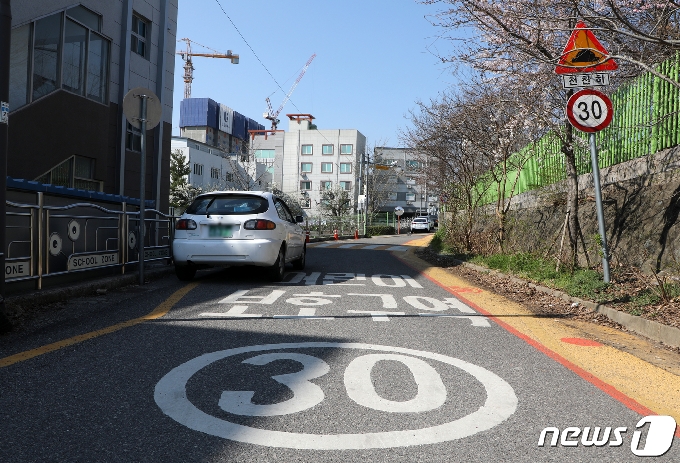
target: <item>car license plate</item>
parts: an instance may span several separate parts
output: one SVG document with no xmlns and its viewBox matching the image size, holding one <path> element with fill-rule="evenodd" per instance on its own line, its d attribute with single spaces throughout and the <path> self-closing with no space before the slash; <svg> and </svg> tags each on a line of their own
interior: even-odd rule
<svg viewBox="0 0 680 463">
<path fill-rule="evenodd" d="M 209 238 L 233 238 L 233 230 L 231 225 L 210 225 L 209 228 Z"/>
</svg>

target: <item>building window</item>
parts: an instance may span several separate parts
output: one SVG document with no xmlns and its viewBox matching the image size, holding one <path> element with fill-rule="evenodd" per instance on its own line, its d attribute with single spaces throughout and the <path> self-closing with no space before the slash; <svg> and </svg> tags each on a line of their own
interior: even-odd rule
<svg viewBox="0 0 680 463">
<path fill-rule="evenodd" d="M 351 189 L 351 182 L 347 181 L 341 181 L 340 184 L 340 188 L 341 190 L 350 191 Z"/>
<path fill-rule="evenodd" d="M 274 159 L 275 157 L 275 150 L 273 149 L 263 149 L 259 150 L 255 150 L 255 158 L 258 159 Z"/>
<path fill-rule="evenodd" d="M 193 174 L 198 176 L 202 176 L 203 174 L 203 168 L 204 166 L 200 164 L 194 163 L 193 170 Z"/>
<path fill-rule="evenodd" d="M 137 14 L 133 12 L 132 23 L 131 50 L 137 54 L 147 59 L 149 58 L 148 53 L 148 47 L 147 43 L 150 30 L 150 22 Z"/>
<path fill-rule="evenodd" d="M 353 145 L 351 144 L 341 144 L 340 146 L 341 154 L 344 155 L 349 155 L 353 154 Z"/>
<path fill-rule="evenodd" d="M 332 173 L 333 171 L 333 163 L 321 163 L 321 172 L 324 173 Z"/>
<path fill-rule="evenodd" d="M 313 153 L 313 145 L 302 145 L 301 148 L 301 154 L 304 155 L 312 155 Z"/>
<path fill-rule="evenodd" d="M 104 104 L 108 104 L 110 41 L 99 34 L 101 27 L 101 17 L 81 6 L 77 6 L 53 15 L 42 18 L 32 23 L 11 30 L 10 73 L 10 109 L 15 110 L 60 88 Z"/>
<path fill-rule="evenodd" d="M 321 181 L 320 184 L 320 190 L 331 190 L 332 188 L 332 182 L 330 181 Z"/>
<path fill-rule="evenodd" d="M 406 201 L 415 201 L 416 196 L 415 193 L 406 193 Z"/>
<path fill-rule="evenodd" d="M 126 149 L 130 151 L 141 152 L 141 129 L 137 128 L 133 126 L 128 122 L 126 122 L 127 126 L 126 133 Z"/>
<path fill-rule="evenodd" d="M 333 155 L 334 153 L 334 147 L 333 145 L 325 144 L 327 145 L 322 145 L 322 154 L 325 155 Z"/>
<path fill-rule="evenodd" d="M 233 182 L 234 178 L 233 173 L 231 172 L 227 172 L 225 177 L 227 182 Z"/>
<path fill-rule="evenodd" d="M 340 173 L 351 173 L 352 171 L 352 164 L 350 163 L 340 163 Z"/>
<path fill-rule="evenodd" d="M 220 175 L 220 169 L 218 168 L 213 168 L 215 167 L 211 168 L 211 178 L 214 179 L 219 179 Z"/>
<path fill-rule="evenodd" d="M 312 163 L 301 163 L 301 172 L 304 173 L 311 173 L 312 171 L 312 167 L 313 167 Z"/>
<path fill-rule="evenodd" d="M 312 182 L 310 181 L 304 181 L 300 182 L 300 190 L 304 190 L 303 191 L 312 189 Z"/>
<path fill-rule="evenodd" d="M 408 160 L 407 159 L 406 164 L 407 169 L 412 170 L 413 170 L 417 169 L 421 167 L 421 163 L 419 161 L 415 160 Z"/>
<path fill-rule="evenodd" d="M 103 182 L 94 179 L 95 171 L 95 159 L 74 155 L 64 161 L 46 173 L 35 179 L 41 183 L 67 187 L 91 191 L 103 191 Z"/>
</svg>

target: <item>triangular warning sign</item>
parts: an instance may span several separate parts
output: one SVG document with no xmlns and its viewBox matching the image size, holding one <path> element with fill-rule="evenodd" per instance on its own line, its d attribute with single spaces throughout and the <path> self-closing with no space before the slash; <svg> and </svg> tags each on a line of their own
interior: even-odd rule
<svg viewBox="0 0 680 463">
<path fill-rule="evenodd" d="M 617 63 L 612 59 L 607 59 L 609 54 L 599 41 L 583 22 L 579 22 L 572 33 L 566 46 L 563 51 L 558 64 L 555 69 L 555 73 L 560 74 L 582 73 L 587 72 L 610 71 L 616 70 L 618 67 Z"/>
</svg>

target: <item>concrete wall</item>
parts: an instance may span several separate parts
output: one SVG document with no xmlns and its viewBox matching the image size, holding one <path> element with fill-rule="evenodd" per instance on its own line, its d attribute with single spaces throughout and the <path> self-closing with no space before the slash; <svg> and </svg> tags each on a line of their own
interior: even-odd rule
<svg viewBox="0 0 680 463">
<path fill-rule="evenodd" d="M 602 194 L 605 214 L 606 234 L 614 266 L 620 263 L 640 267 L 645 271 L 670 269 L 677 273 L 680 269 L 680 227 L 677 222 L 680 212 L 680 146 L 656 154 L 612 166 L 601 171 Z M 543 253 L 550 249 L 550 255 L 556 255 L 565 218 L 566 188 L 564 181 L 549 187 L 524 193 L 512 199 L 508 220 L 509 230 L 508 245 L 511 250 Z M 600 262 L 593 236 L 598 233 L 597 219 L 591 173 L 579 177 L 579 217 L 591 262 Z M 492 233 L 496 227 L 493 206 L 479 209 L 474 231 Z M 580 251 L 580 262 L 585 265 L 584 252 Z"/>
</svg>

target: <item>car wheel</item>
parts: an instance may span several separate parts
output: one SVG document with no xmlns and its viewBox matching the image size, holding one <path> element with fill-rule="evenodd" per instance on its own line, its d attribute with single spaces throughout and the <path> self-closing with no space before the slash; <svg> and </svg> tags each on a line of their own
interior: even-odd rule
<svg viewBox="0 0 680 463">
<path fill-rule="evenodd" d="M 301 256 L 297 259 L 292 262 L 293 268 L 297 270 L 302 270 L 305 268 L 306 260 L 306 245 L 303 245 L 303 248 Z"/>
<path fill-rule="evenodd" d="M 269 269 L 269 279 L 274 282 L 278 282 L 282 281 L 285 273 L 285 252 L 283 246 L 279 249 L 279 253 L 276 261 Z"/>
<path fill-rule="evenodd" d="M 189 281 L 193 279 L 196 273 L 196 268 L 190 265 L 181 266 L 175 265 L 175 271 L 177 278 L 181 281 Z"/>
</svg>

